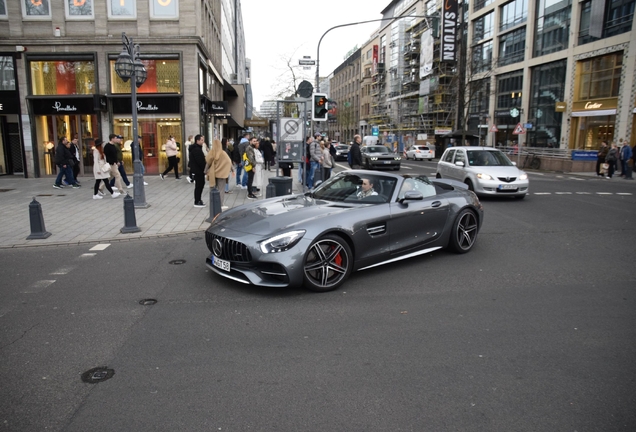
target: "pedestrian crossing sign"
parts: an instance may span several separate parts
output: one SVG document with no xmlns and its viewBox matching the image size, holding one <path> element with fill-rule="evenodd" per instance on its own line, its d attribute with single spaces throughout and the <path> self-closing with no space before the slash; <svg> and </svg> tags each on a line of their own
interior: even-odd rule
<svg viewBox="0 0 636 432">
<path fill-rule="evenodd" d="M 526 132 L 521 123 L 518 123 L 515 128 L 512 134 L 517 135 L 525 134 Z"/>
<path fill-rule="evenodd" d="M 499 130 L 495 124 L 494 123 L 490 129 L 490 132 L 498 132 Z"/>
</svg>

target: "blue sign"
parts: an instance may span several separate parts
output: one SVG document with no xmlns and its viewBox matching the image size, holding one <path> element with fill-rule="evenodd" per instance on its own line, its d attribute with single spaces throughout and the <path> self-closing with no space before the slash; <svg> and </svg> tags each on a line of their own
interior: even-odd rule
<svg viewBox="0 0 636 432">
<path fill-rule="evenodd" d="M 372 126 L 372 136 L 379 136 L 379 126 Z"/>
<path fill-rule="evenodd" d="M 525 123 L 524 126 L 525 129 L 531 129 L 533 126 L 533 124 L 531 123 Z"/>
<path fill-rule="evenodd" d="M 596 161 L 597 157 L 598 151 L 573 150 L 571 154 L 571 160 L 586 161 Z"/>
</svg>

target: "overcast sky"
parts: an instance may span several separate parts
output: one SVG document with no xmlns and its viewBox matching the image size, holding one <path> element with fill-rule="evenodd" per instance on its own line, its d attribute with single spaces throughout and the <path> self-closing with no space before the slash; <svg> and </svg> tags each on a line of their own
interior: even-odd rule
<svg viewBox="0 0 636 432">
<path fill-rule="evenodd" d="M 389 5 L 392 0 L 322 0 L 313 2 L 305 0 L 241 0 L 242 11 L 246 42 L 246 57 L 250 59 L 252 71 L 251 81 L 254 107 L 258 110 L 263 100 L 273 99 L 274 89 L 281 86 L 277 82 L 284 69 L 284 63 L 280 58 L 293 58 L 295 65 L 302 56 L 309 56 L 315 61 L 318 42 L 325 31 L 336 25 L 382 18 L 381 11 Z M 356 46 L 361 47 L 381 22 L 334 29 L 323 38 L 320 48 L 320 76 L 326 76 L 344 61 L 344 55 Z M 308 71 L 304 71 L 311 84 L 315 86 L 315 67 Z"/>
</svg>

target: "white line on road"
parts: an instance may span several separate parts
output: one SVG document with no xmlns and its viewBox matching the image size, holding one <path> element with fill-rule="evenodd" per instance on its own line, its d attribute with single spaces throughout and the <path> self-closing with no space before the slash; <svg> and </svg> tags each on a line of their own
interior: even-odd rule
<svg viewBox="0 0 636 432">
<path fill-rule="evenodd" d="M 24 293 L 38 293 L 42 291 L 47 287 L 57 281 L 55 280 L 41 280 L 36 282 L 32 285 L 21 292 Z"/>
<path fill-rule="evenodd" d="M 76 267 L 73 266 L 69 267 L 63 267 L 49 274 L 54 275 L 62 275 L 67 274 L 75 268 Z"/>
<path fill-rule="evenodd" d="M 414 169 L 412 167 L 404 166 L 406 165 L 401 165 L 401 168 L 410 169 Z"/>
<path fill-rule="evenodd" d="M 543 192 L 539 193 L 534 193 L 534 195 L 551 195 L 551 193 L 549 192 Z"/>
<path fill-rule="evenodd" d="M 604 192 L 596 192 L 596 194 L 601 195 L 611 195 L 614 193 Z"/>
<path fill-rule="evenodd" d="M 630 193 L 615 193 L 618 195 L 623 195 L 630 196 L 634 194 Z"/>
<path fill-rule="evenodd" d="M 573 193 L 571 192 L 555 192 L 555 194 L 560 195 L 568 195 Z"/>
<path fill-rule="evenodd" d="M 92 257 L 96 255 L 96 253 L 85 253 L 79 256 L 82 257 L 87 258 Z"/>
<path fill-rule="evenodd" d="M 100 251 L 104 250 L 110 246 L 110 244 L 98 244 L 96 245 L 90 249 L 88 250 L 93 251 Z"/>
<path fill-rule="evenodd" d="M 592 193 L 588 192 L 576 192 L 576 194 L 583 195 L 589 195 Z"/>
</svg>

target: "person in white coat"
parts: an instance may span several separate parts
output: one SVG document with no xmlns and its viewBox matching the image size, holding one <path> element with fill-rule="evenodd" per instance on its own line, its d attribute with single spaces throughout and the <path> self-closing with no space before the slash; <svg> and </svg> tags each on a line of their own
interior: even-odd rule
<svg viewBox="0 0 636 432">
<path fill-rule="evenodd" d="M 263 153 L 260 148 L 260 143 L 254 150 L 254 154 L 256 163 L 254 169 L 254 179 L 253 186 L 256 193 L 253 195 L 261 196 L 260 191 L 263 186 L 264 180 L 264 173 L 265 161 Z"/>
<path fill-rule="evenodd" d="M 114 192 L 109 182 L 110 172 L 110 167 L 104 167 L 107 163 L 102 147 L 102 139 L 96 139 L 94 145 L 92 152 L 93 154 L 93 172 L 95 180 L 93 199 L 103 199 L 102 193 L 99 189 L 100 183 L 103 182 L 106 188 L 112 196 L 112 198 L 116 198 L 121 195 L 119 191 Z"/>
</svg>

